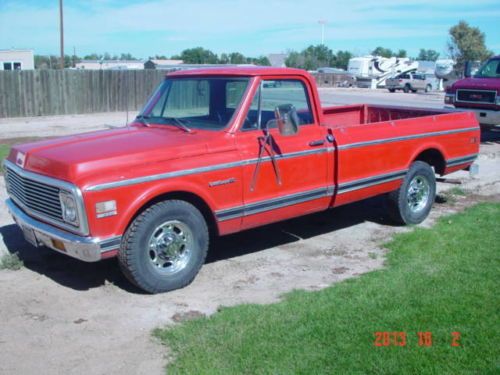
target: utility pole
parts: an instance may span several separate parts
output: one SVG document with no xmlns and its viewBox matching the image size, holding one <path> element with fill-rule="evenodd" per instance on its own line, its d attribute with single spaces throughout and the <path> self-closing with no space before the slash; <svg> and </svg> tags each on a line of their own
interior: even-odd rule
<svg viewBox="0 0 500 375">
<path fill-rule="evenodd" d="M 64 33 L 63 12 L 63 0 L 59 0 L 59 5 L 60 25 L 60 68 L 63 69 L 65 64 L 64 57 Z"/>
<path fill-rule="evenodd" d="M 325 25 L 327 24 L 327 20 L 323 19 L 322 19 L 317 22 L 321 25 L 321 45 L 324 45 L 324 33 Z"/>
</svg>

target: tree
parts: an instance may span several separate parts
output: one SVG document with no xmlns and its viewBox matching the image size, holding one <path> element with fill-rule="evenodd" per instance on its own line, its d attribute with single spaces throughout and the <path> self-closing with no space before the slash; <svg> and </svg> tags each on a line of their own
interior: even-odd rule
<svg viewBox="0 0 500 375">
<path fill-rule="evenodd" d="M 137 60 L 132 54 L 128 53 L 121 53 L 120 58 L 119 56 L 119 60 Z"/>
<path fill-rule="evenodd" d="M 418 54 L 417 60 L 426 61 L 436 61 L 439 57 L 440 54 L 436 51 L 432 49 L 420 49 L 419 56 Z"/>
<path fill-rule="evenodd" d="M 220 55 L 219 62 L 221 64 L 228 64 L 230 62 L 230 58 L 227 53 L 223 53 Z"/>
<path fill-rule="evenodd" d="M 335 57 L 331 49 L 330 49 L 324 45 L 311 45 L 300 52 L 290 51 L 286 60 L 285 59 L 285 64 L 289 67 L 293 67 L 308 70 L 315 70 L 321 67 L 325 67 L 332 66 L 335 60 Z"/>
<path fill-rule="evenodd" d="M 296 68 L 300 68 L 303 64 L 304 59 L 302 55 L 299 52 L 295 51 L 288 51 L 287 56 L 285 60 L 285 65 L 288 67 Z"/>
<path fill-rule="evenodd" d="M 60 57 L 52 55 L 49 56 L 45 55 L 35 55 L 34 58 L 35 65 L 35 69 L 60 69 Z M 78 56 L 74 56 L 64 55 L 64 64 L 65 68 L 75 67 L 73 66 L 82 60 Z"/>
<path fill-rule="evenodd" d="M 99 60 L 104 56 L 99 54 L 93 53 L 92 54 L 86 55 L 84 56 L 84 60 Z"/>
<path fill-rule="evenodd" d="M 370 53 L 375 56 L 380 56 L 388 58 L 395 56 L 395 55 L 391 49 L 379 46 L 375 49 Z"/>
<path fill-rule="evenodd" d="M 184 63 L 191 64 L 218 64 L 218 58 L 216 54 L 209 50 L 207 50 L 201 47 L 197 47 L 183 50 L 179 56 L 173 56 L 172 59 L 180 59 L 184 61 Z"/>
<path fill-rule="evenodd" d="M 266 56 L 260 56 L 256 58 L 247 58 L 247 62 L 250 63 L 257 65 L 264 66 L 270 66 L 271 64 L 269 60 Z"/>
<path fill-rule="evenodd" d="M 347 70 L 349 60 L 353 57 L 352 53 L 348 51 L 345 51 L 339 50 L 334 57 L 333 67 L 339 68 L 342 69 Z"/>
<path fill-rule="evenodd" d="M 408 57 L 407 56 L 407 51 L 403 49 L 399 49 L 397 53 L 396 52 L 395 57 L 404 58 Z"/>
<path fill-rule="evenodd" d="M 246 59 L 244 55 L 238 52 L 234 52 L 229 54 L 229 59 L 231 64 L 244 64 L 246 63 Z"/>
<path fill-rule="evenodd" d="M 485 43 L 485 34 L 477 27 L 472 27 L 465 21 L 461 20 L 458 24 L 449 29 L 450 39 L 448 43 L 448 51 L 451 58 L 456 61 L 455 69 L 462 72 L 466 61 L 483 61 L 490 57 L 493 53 L 486 48 Z"/>
</svg>

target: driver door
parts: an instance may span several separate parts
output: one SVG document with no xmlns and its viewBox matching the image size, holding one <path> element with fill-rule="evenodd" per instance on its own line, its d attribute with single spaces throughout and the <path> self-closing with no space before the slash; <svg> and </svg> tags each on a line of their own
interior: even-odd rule
<svg viewBox="0 0 500 375">
<path fill-rule="evenodd" d="M 238 150 L 244 163 L 243 170 L 243 191 L 244 205 L 242 227 L 248 228 L 328 208 L 327 188 L 327 154 L 326 132 L 318 123 L 311 105 L 310 92 L 307 82 L 298 79 L 263 80 L 254 95 L 254 99 L 248 111 L 245 122 L 236 137 Z M 275 114 L 276 106 L 290 103 L 296 108 L 299 120 L 298 133 L 291 135 L 281 135 L 276 125 Z M 263 141 L 267 137 L 268 142 Z"/>
</svg>

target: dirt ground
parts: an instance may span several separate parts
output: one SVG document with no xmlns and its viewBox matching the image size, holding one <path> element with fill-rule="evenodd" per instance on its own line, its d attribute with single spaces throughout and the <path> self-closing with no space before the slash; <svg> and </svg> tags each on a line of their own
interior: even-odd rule
<svg viewBox="0 0 500 375">
<path fill-rule="evenodd" d="M 0 251 L 18 252 L 26 265 L 19 271 L 0 270 L 0 374 L 161 374 L 167 359 L 168 350 L 154 342 L 150 333 L 153 328 L 179 321 L 185 317 L 215 313 L 219 307 L 245 303 L 269 303 L 279 300 L 281 295 L 294 289 L 317 290 L 347 278 L 356 276 L 383 266 L 385 251 L 381 245 L 394 234 L 409 229 L 391 225 L 385 215 L 383 198 L 375 198 L 326 212 L 275 224 L 219 239 L 212 246 L 208 261 L 192 284 L 181 290 L 154 296 L 144 294 L 130 285 L 120 273 L 115 260 L 86 264 L 41 248 L 36 250 L 23 241 L 21 233 L 6 213 L 4 179 L 0 176 Z M 467 172 L 458 172 L 449 177 L 461 183 L 460 188 L 475 194 L 466 198 L 457 196 L 455 203 L 436 203 L 431 215 L 422 225 L 429 226 L 441 215 L 458 210 L 483 196 L 498 196 L 500 192 L 500 133 L 491 132 L 484 136 L 479 159 L 480 174 L 472 179 Z M 54 132 L 49 126 L 47 131 L 35 131 L 33 126 L 20 120 L 9 123 L 0 139 L 33 135 L 48 136 L 73 131 L 67 127 Z M 105 117 L 80 116 L 73 120 L 86 125 L 76 130 L 88 130 L 96 124 L 113 126 L 119 115 Z M 457 185 L 439 183 L 438 191 L 442 192 Z M 63 123 L 62 119 L 48 119 L 46 123 Z"/>
</svg>

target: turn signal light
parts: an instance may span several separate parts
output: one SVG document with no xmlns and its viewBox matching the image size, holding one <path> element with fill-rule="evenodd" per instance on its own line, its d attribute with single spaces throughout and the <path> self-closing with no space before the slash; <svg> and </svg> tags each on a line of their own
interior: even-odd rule
<svg viewBox="0 0 500 375">
<path fill-rule="evenodd" d="M 62 241 L 55 239 L 51 239 L 52 244 L 54 248 L 58 249 L 58 250 L 66 252 L 66 249 L 64 243 Z"/>
</svg>

